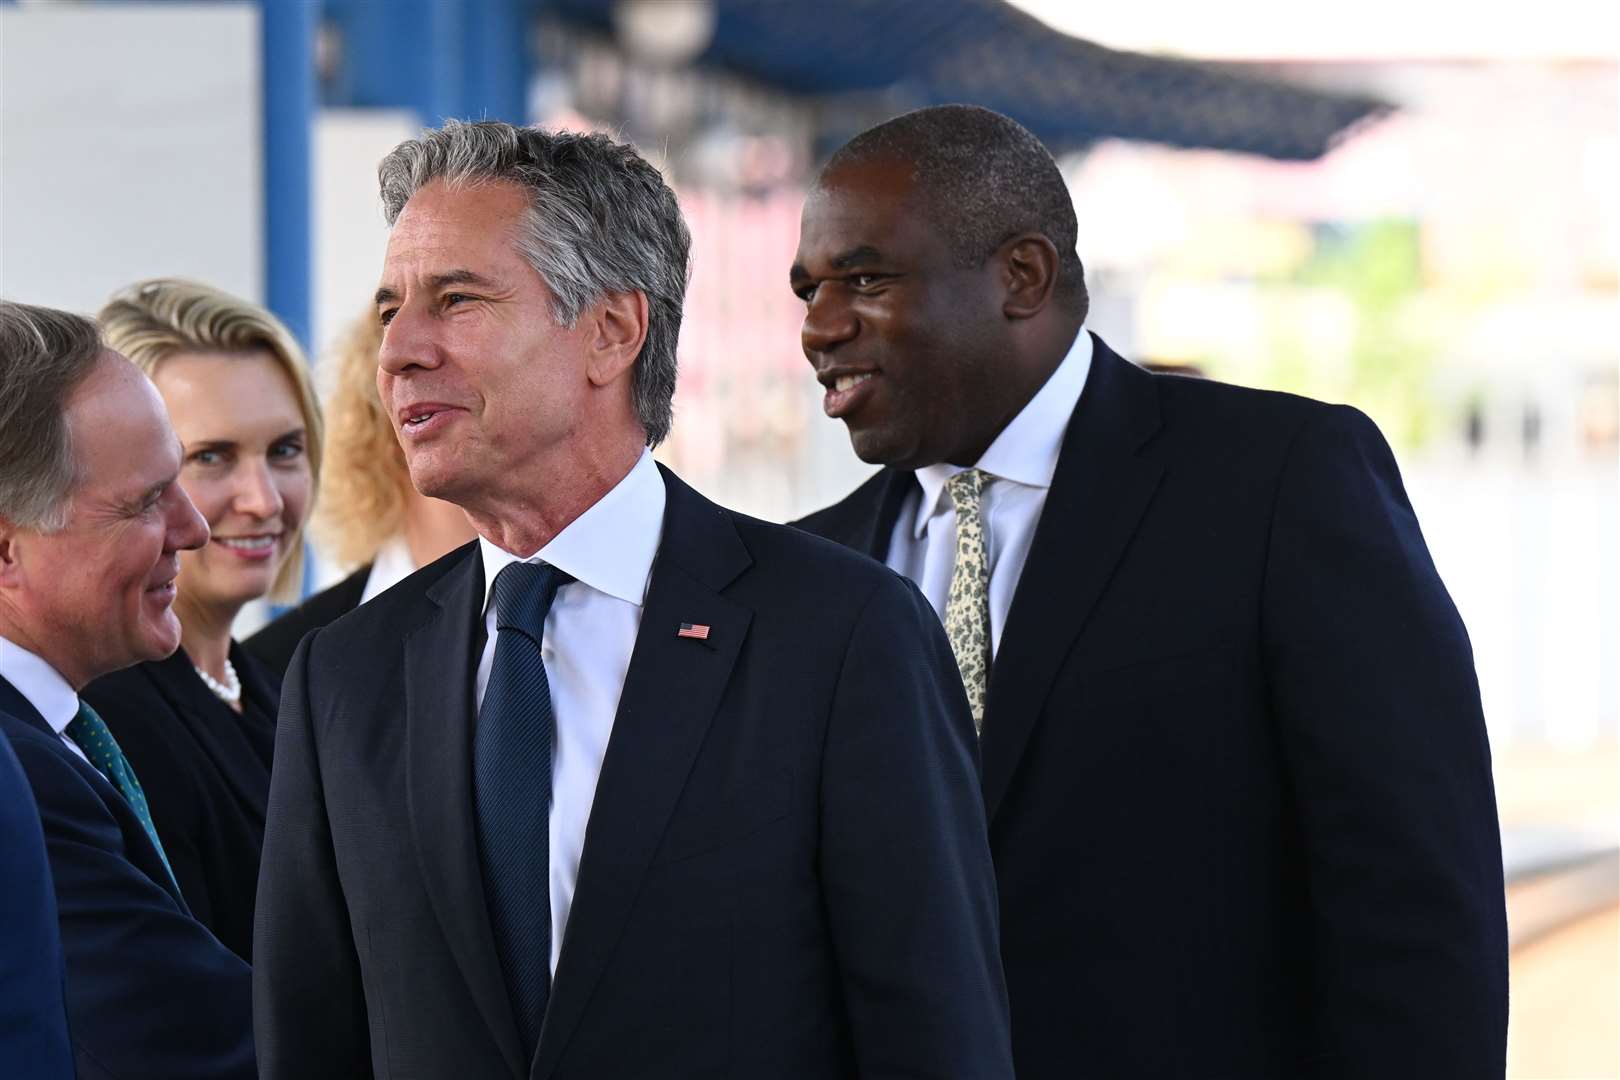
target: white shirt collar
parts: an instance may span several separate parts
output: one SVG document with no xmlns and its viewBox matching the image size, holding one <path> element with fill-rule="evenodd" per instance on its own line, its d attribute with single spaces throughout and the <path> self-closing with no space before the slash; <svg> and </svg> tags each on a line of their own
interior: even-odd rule
<svg viewBox="0 0 1620 1080">
<path fill-rule="evenodd" d="M 0 676 L 10 683 L 41 715 L 59 736 L 77 714 L 80 702 L 77 693 L 59 673 L 44 659 L 0 636 Z"/>
<path fill-rule="evenodd" d="M 977 462 L 976 467 L 998 479 L 1039 488 L 1050 488 L 1066 429 L 1087 381 L 1094 348 L 1090 334 L 1082 326 L 1064 359 L 1025 407 L 1008 423 Z M 915 473 L 923 498 L 914 525 L 914 537 L 922 538 L 928 521 L 943 509 L 945 482 L 965 468 L 944 462 L 917 469 Z"/>
<path fill-rule="evenodd" d="M 643 603 L 661 536 L 666 495 L 664 484 L 650 451 L 646 449 L 624 478 L 541 549 L 520 561 L 543 561 L 558 568 L 593 589 L 639 607 Z M 495 576 L 506 566 L 521 559 L 480 536 L 479 545 L 483 565 L 485 589 L 484 608 L 487 612 Z"/>
<path fill-rule="evenodd" d="M 413 559 L 407 542 L 403 534 L 394 534 L 384 541 L 374 557 L 362 594 L 361 603 L 366 602 L 390 588 L 418 569 Z"/>
</svg>

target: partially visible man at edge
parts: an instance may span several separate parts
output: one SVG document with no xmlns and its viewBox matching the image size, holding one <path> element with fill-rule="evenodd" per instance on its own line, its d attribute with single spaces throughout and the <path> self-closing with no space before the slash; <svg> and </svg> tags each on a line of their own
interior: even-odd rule
<svg viewBox="0 0 1620 1080">
<path fill-rule="evenodd" d="M 0 302 L 0 727 L 26 773 L 37 802 L 55 890 L 66 970 L 67 1016 L 79 1080 L 173 1080 L 254 1077 L 249 969 L 191 916 L 170 871 L 135 774 L 101 719 L 78 699 L 78 690 L 99 675 L 174 653 L 181 633 L 172 609 L 179 552 L 206 543 L 208 529 L 177 483 L 181 451 L 155 388 L 132 364 L 103 345 L 95 325 L 76 314 Z"/>
<path fill-rule="evenodd" d="M 1501 1077 L 1507 1005 L 1504 895 L 1489 754 L 1467 635 L 1430 559 L 1392 456 L 1373 424 L 1353 409 L 1136 369 L 1084 328 L 1088 306 L 1070 197 L 1050 154 L 1016 122 L 982 108 L 948 105 L 909 113 L 858 136 L 831 158 L 807 197 L 791 286 L 806 304 L 801 343 L 861 459 L 886 467 L 843 501 L 798 523 L 873 556 L 915 580 L 945 621 L 977 721 L 1020 1079 Z"/>
<path fill-rule="evenodd" d="M 395 148 L 379 169 L 390 238 L 376 305 L 385 330 L 377 379 L 419 492 L 463 507 L 481 536 L 302 640 L 289 668 L 282 700 L 255 935 L 255 1025 L 265 1080 L 390 1075 L 524 1077 L 1010 1078 L 1010 1045 L 971 722 L 938 621 L 912 586 L 877 563 L 792 529 L 751 520 L 708 502 L 651 459 L 669 424 L 690 240 L 672 190 L 632 148 L 603 137 L 481 123 L 448 125 Z"/>
</svg>

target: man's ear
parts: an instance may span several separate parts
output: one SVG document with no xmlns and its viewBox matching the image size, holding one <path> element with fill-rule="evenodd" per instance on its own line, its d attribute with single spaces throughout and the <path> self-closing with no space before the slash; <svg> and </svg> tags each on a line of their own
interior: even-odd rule
<svg viewBox="0 0 1620 1080">
<path fill-rule="evenodd" d="M 593 330 L 589 340 L 588 377 L 594 386 L 605 386 L 617 379 L 632 367 L 640 353 L 648 332 L 649 306 L 645 294 L 638 291 L 606 294 L 593 308 L 591 314 Z"/>
<path fill-rule="evenodd" d="M 1017 235 L 1005 242 L 997 254 L 1006 291 L 1003 312 L 1007 318 L 1017 320 L 1031 318 L 1046 308 L 1055 290 L 1059 264 L 1058 252 L 1051 240 L 1041 233 L 1034 232 Z"/>
<path fill-rule="evenodd" d="M 21 568 L 19 558 L 18 528 L 5 517 L 0 516 L 0 588 L 14 586 L 20 583 Z"/>
</svg>

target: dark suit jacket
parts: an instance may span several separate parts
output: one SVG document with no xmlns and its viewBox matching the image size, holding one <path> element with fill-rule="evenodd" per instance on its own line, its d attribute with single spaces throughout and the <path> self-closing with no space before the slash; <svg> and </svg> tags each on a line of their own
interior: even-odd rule
<svg viewBox="0 0 1620 1080">
<path fill-rule="evenodd" d="M 298 644 L 308 632 L 326 625 L 359 606 L 373 565 L 369 562 L 339 582 L 309 597 L 250 636 L 241 644 L 279 678 L 284 675 Z"/>
<path fill-rule="evenodd" d="M 284 685 L 255 941 L 256 1026 L 266 1080 L 378 1076 L 589 1078 L 1010 1077 L 1011 1070 L 993 885 L 969 716 L 940 625 L 915 589 L 879 565 L 797 531 L 744 518 L 707 502 L 666 471 L 667 506 L 662 540 L 598 786 L 548 1012 L 533 1062 L 523 1060 L 489 925 L 478 862 L 470 785 L 474 662 L 482 643 L 483 572 L 475 544 L 461 548 L 303 642 Z M 707 641 L 676 637 L 683 621 L 710 625 Z"/>
<path fill-rule="evenodd" d="M 79 1080 L 217 1080 L 254 1078 L 249 968 L 190 916 L 147 834 L 124 799 L 97 770 L 72 752 L 20 692 L 0 678 L 0 726 L 29 779 L 37 801 L 53 877 L 67 974 L 67 1009 Z"/>
<path fill-rule="evenodd" d="M 1019 1078 L 1501 1077 L 1505 1055 L 1506 945 L 1499 841 L 1488 751 L 1468 638 L 1430 559 L 1390 451 L 1370 421 L 1350 408 L 1135 369 L 1098 341 L 1089 380 L 1074 415 L 992 669 L 981 749 Z M 846 499 L 799 524 L 881 559 L 913 476 L 885 469 Z"/>
<path fill-rule="evenodd" d="M 30 785 L 7 741 L 0 738 L 0 1008 L 0 1076 L 48 1080 L 74 1080 L 73 1056 L 68 1034 L 64 993 L 64 966 L 53 887 L 38 813 Z"/>
<path fill-rule="evenodd" d="M 159 836 L 191 913 L 242 959 L 250 961 L 254 905 L 268 794 L 280 679 L 234 645 L 230 655 L 243 686 L 244 711 L 240 716 L 216 698 L 200 679 L 183 649 L 163 661 L 145 663 L 102 677 L 85 688 L 81 695 L 104 719 L 140 778 Z"/>
</svg>

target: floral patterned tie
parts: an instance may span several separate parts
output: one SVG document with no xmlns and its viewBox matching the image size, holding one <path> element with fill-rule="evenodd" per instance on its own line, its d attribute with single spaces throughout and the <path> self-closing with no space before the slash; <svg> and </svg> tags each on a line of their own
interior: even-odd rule
<svg viewBox="0 0 1620 1080">
<path fill-rule="evenodd" d="M 982 732 L 987 687 L 991 661 L 991 639 L 988 597 L 989 573 L 988 551 L 981 511 L 981 494 L 988 476 L 975 467 L 955 474 L 948 480 L 947 487 L 956 509 L 956 554 L 945 613 L 945 627 L 968 697 L 976 732 Z"/>
<path fill-rule="evenodd" d="M 77 714 L 64 731 L 79 747 L 93 766 L 105 776 L 124 798 L 145 830 L 178 891 L 178 885 L 154 825 L 143 790 L 130 764 L 104 721 L 88 704 L 81 702 Z"/>
</svg>

